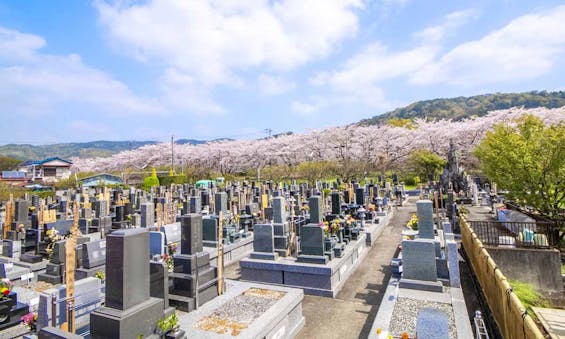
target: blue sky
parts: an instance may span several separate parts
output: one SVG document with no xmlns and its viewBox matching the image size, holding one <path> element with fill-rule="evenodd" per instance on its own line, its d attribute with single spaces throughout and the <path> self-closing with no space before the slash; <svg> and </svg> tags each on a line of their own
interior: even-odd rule
<svg viewBox="0 0 565 339">
<path fill-rule="evenodd" d="M 0 143 L 48 143 L 97 140 L 168 140 L 172 134 L 177 138 L 211 139 L 220 137 L 243 138 L 263 137 L 267 128 L 274 133 L 289 131 L 297 132 L 355 122 L 419 100 L 490 93 L 538 90 L 563 90 L 565 45 L 565 8 L 560 1 L 512 1 L 318 0 L 256 0 L 96 1 L 31 0 L 27 1 L 0 1 Z"/>
</svg>

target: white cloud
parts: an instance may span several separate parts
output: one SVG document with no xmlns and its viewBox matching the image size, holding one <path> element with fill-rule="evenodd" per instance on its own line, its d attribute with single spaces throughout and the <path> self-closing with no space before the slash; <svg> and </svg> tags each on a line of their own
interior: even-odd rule
<svg viewBox="0 0 565 339">
<path fill-rule="evenodd" d="M 283 77 L 279 76 L 274 76 L 262 74 L 258 77 L 257 84 L 259 90 L 262 95 L 277 95 L 285 93 L 294 89 L 297 85 L 292 81 L 288 80 Z"/>
<path fill-rule="evenodd" d="M 565 52 L 565 6 L 560 6 L 546 12 L 522 16 L 515 19 L 505 26 L 487 35 L 481 39 L 460 44 L 442 56 L 436 61 L 431 63 L 414 74 L 410 82 L 417 84 L 424 84 L 445 83 L 457 85 L 473 86 L 491 83 L 497 83 L 530 79 L 546 74 L 562 59 Z"/>
<path fill-rule="evenodd" d="M 345 39 L 356 34 L 358 27 L 357 10 L 363 6 L 362 0 L 287 0 L 274 2 L 265 0 L 231 1 L 215 0 L 155 1 L 151 0 L 142 4 L 132 5 L 119 1 L 113 4 L 102 1 L 96 2 L 102 24 L 107 28 L 110 36 L 116 47 L 142 61 L 155 61 L 188 74 L 196 81 L 204 86 L 229 85 L 238 77 L 237 72 L 253 67 L 265 67 L 277 70 L 288 70 L 302 65 L 310 61 L 327 56 Z"/>
<path fill-rule="evenodd" d="M 44 38 L 0 27 L 0 100 L 3 110 L 15 113 L 32 115 L 45 113 L 55 109 L 57 105 L 79 103 L 91 105 L 97 108 L 101 111 L 118 115 L 123 114 L 157 113 L 161 111 L 159 105 L 153 101 L 136 96 L 121 82 L 114 79 L 108 74 L 88 66 L 83 63 L 79 55 L 74 54 L 66 55 L 55 55 L 43 54 L 39 50 L 46 45 Z"/>
<path fill-rule="evenodd" d="M 470 9 L 453 12 L 445 16 L 442 23 L 438 25 L 428 27 L 420 31 L 414 33 L 413 35 L 415 39 L 424 44 L 433 44 L 438 43 L 448 35 L 454 33 L 456 29 L 474 19 L 478 17 L 478 11 L 475 9 Z"/>
<path fill-rule="evenodd" d="M 382 82 L 398 77 L 407 76 L 433 61 L 438 49 L 433 46 L 421 46 L 410 50 L 392 53 L 388 51 L 386 47 L 377 42 L 367 46 L 361 51 L 347 60 L 339 70 L 331 72 L 319 73 L 310 79 L 310 84 L 317 86 L 328 86 L 332 92 L 331 101 L 338 101 L 352 103 L 359 103 L 372 108 L 390 107 L 390 105 L 385 98 L 384 93 L 380 86 Z"/>
<path fill-rule="evenodd" d="M 301 115 L 311 115 L 317 111 L 319 110 L 319 106 L 312 104 L 305 103 L 303 102 L 295 101 L 291 103 L 291 110 Z"/>
</svg>

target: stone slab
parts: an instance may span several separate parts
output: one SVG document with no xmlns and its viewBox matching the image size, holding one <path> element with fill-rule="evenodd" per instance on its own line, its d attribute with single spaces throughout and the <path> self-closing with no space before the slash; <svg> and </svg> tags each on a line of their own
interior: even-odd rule
<svg viewBox="0 0 565 339">
<path fill-rule="evenodd" d="M 409 279 L 401 278 L 398 285 L 402 288 L 412 289 L 419 290 L 435 292 L 443 292 L 443 285 L 441 282 L 437 282 L 418 280 Z"/>
<path fill-rule="evenodd" d="M 199 309 L 189 313 L 182 313 L 179 317 L 179 323 L 181 328 L 189 332 L 193 337 L 206 339 L 217 338 L 228 338 L 228 335 L 221 335 L 214 332 L 200 330 L 193 327 L 202 318 L 210 314 L 235 297 L 250 288 L 256 288 L 276 290 L 285 292 L 286 294 L 265 312 L 257 318 L 245 329 L 236 338 L 246 339 L 257 338 L 294 338 L 304 325 L 304 318 L 302 314 L 302 303 L 304 295 L 302 290 L 284 287 L 237 281 L 230 280 L 226 280 L 226 293 L 212 300 Z"/>
</svg>

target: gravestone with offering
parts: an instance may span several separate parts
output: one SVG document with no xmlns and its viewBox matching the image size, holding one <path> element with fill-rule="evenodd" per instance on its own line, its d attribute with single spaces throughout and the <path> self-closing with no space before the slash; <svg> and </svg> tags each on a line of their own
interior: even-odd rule
<svg viewBox="0 0 565 339">
<path fill-rule="evenodd" d="M 157 322 L 165 316 L 163 299 L 155 298 L 150 296 L 149 234 L 148 230 L 140 228 L 140 229 L 118 230 L 107 236 L 106 271 L 106 292 L 105 305 L 90 314 L 90 330 L 91 338 L 136 338 L 140 336 L 151 336 L 155 331 Z"/>
<path fill-rule="evenodd" d="M 173 256 L 174 266 L 173 273 L 169 274 L 172 278 L 173 282 L 169 292 L 169 296 L 170 304 L 184 311 L 192 311 L 195 307 L 196 302 L 200 306 L 218 295 L 218 286 L 217 271 L 216 267 L 210 266 L 210 253 L 203 251 L 202 236 L 202 216 L 198 214 L 190 214 L 181 217 L 181 253 Z"/>
</svg>

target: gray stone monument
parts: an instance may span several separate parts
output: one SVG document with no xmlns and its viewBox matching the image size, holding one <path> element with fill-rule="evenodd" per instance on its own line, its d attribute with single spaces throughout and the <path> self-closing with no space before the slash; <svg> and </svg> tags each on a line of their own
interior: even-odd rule
<svg viewBox="0 0 565 339">
<path fill-rule="evenodd" d="M 325 247 L 323 230 L 318 224 L 308 224 L 310 225 L 302 226 L 300 231 L 301 237 L 300 247 L 301 253 L 297 259 L 298 262 L 319 264 L 327 264 L 328 259 L 324 252 Z"/>
<path fill-rule="evenodd" d="M 420 200 L 416 202 L 418 223 L 419 238 L 424 239 L 435 239 L 434 230 L 433 205 L 431 200 Z"/>
<path fill-rule="evenodd" d="M 310 223 L 314 224 L 318 224 L 322 222 L 323 221 L 322 200 L 321 196 L 313 196 L 309 198 L 310 221 Z"/>
<path fill-rule="evenodd" d="M 140 205 L 141 221 L 141 227 L 147 228 L 148 227 L 153 227 L 155 223 L 155 219 L 154 210 L 155 209 L 154 204 L 150 202 L 151 203 L 143 203 Z"/>
<path fill-rule="evenodd" d="M 158 320 L 164 316 L 164 301 L 150 296 L 149 234 L 147 229 L 116 230 L 107 237 L 106 274 L 106 291 L 105 306 L 90 314 L 90 324 L 91 338 L 137 338 L 141 336 L 149 336 L 154 333 Z"/>
<path fill-rule="evenodd" d="M 278 254 L 275 252 L 274 239 L 274 229 L 272 224 L 255 224 L 254 227 L 254 234 L 253 245 L 254 251 L 250 255 L 251 259 L 271 260 L 275 260 L 278 258 Z"/>
<path fill-rule="evenodd" d="M 433 291 L 442 291 L 442 283 L 437 281 L 437 271 L 435 249 L 436 246 L 434 240 L 428 239 L 418 239 L 414 240 L 408 240 L 402 241 L 402 257 L 403 273 L 400 282 L 400 287 Z"/>
</svg>

